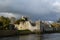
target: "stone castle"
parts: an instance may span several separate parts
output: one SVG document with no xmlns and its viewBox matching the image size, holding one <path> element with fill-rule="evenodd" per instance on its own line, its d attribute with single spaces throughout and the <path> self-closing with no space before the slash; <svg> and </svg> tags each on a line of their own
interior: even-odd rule
<svg viewBox="0 0 60 40">
<path fill-rule="evenodd" d="M 18 24 L 15 24 L 15 27 L 19 30 L 27 30 L 27 29 L 32 31 L 39 30 L 40 30 L 40 21 L 33 22 L 28 20 L 24 22 L 21 21 L 18 26 Z M 25 17 L 23 17 L 21 18 L 25 20 Z"/>
<path fill-rule="evenodd" d="M 18 30 L 43 31 L 45 30 L 45 31 L 52 31 L 54 29 L 51 27 L 50 23 L 43 21 L 38 20 L 38 21 L 32 22 L 33 21 L 27 20 L 27 17 L 22 17 L 21 19 L 23 19 L 23 21 L 20 21 L 20 23 L 19 24 L 15 24 L 15 28 L 17 28 Z M 24 22 L 23 22 L 24 21 Z"/>
</svg>

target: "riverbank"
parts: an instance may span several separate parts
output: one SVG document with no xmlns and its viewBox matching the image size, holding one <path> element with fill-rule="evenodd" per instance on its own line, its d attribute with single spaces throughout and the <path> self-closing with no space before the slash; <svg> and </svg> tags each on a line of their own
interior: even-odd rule
<svg viewBox="0 0 60 40">
<path fill-rule="evenodd" d="M 27 35 L 33 33 L 29 30 L 17 30 L 16 33 L 16 35 Z"/>
<path fill-rule="evenodd" d="M 51 31 L 39 32 L 34 32 L 36 31 L 32 32 L 29 30 L 0 30 L 0 37 L 12 36 L 20 35 L 24 35 L 35 34 L 45 34 L 56 33 L 60 33 L 60 31 Z"/>
<path fill-rule="evenodd" d="M 0 37 L 11 36 L 15 35 L 16 33 L 16 31 L 14 30 L 0 30 Z"/>
<path fill-rule="evenodd" d="M 42 34 L 47 34 L 56 33 L 60 33 L 60 30 L 56 31 L 46 31 L 39 33 Z"/>
<path fill-rule="evenodd" d="M 12 36 L 17 35 L 27 35 L 33 33 L 31 31 L 27 30 L 0 30 L 0 37 Z"/>
</svg>

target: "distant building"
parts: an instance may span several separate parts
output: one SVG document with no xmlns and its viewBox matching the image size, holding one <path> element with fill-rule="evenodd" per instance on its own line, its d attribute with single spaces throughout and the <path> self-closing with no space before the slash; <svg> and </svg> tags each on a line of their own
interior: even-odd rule
<svg viewBox="0 0 60 40">
<path fill-rule="evenodd" d="M 41 21 L 40 28 L 40 29 L 42 32 L 47 31 L 53 31 L 53 28 L 50 23 L 47 22 L 49 21 Z"/>
</svg>

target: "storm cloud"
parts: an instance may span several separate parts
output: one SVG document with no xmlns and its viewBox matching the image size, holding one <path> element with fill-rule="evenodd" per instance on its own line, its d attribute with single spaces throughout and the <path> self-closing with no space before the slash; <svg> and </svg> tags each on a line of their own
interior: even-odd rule
<svg viewBox="0 0 60 40">
<path fill-rule="evenodd" d="M 0 16 L 5 16 L 5 15 L 9 17 L 13 16 L 17 18 L 23 15 L 24 16 L 28 16 L 32 18 L 30 19 L 37 20 L 37 19 L 44 20 L 58 20 L 56 19 L 60 18 L 60 0 L 0 0 Z"/>
</svg>

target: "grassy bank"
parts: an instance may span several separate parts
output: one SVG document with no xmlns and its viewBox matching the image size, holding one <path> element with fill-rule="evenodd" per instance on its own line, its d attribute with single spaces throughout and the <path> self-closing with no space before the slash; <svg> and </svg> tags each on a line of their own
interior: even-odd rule
<svg viewBox="0 0 60 40">
<path fill-rule="evenodd" d="M 17 30 L 16 33 L 18 35 L 25 35 L 33 33 L 29 30 Z"/>
<path fill-rule="evenodd" d="M 0 30 L 0 37 L 5 37 L 10 36 L 21 35 L 27 35 L 33 33 L 31 31 L 27 30 Z"/>
</svg>

